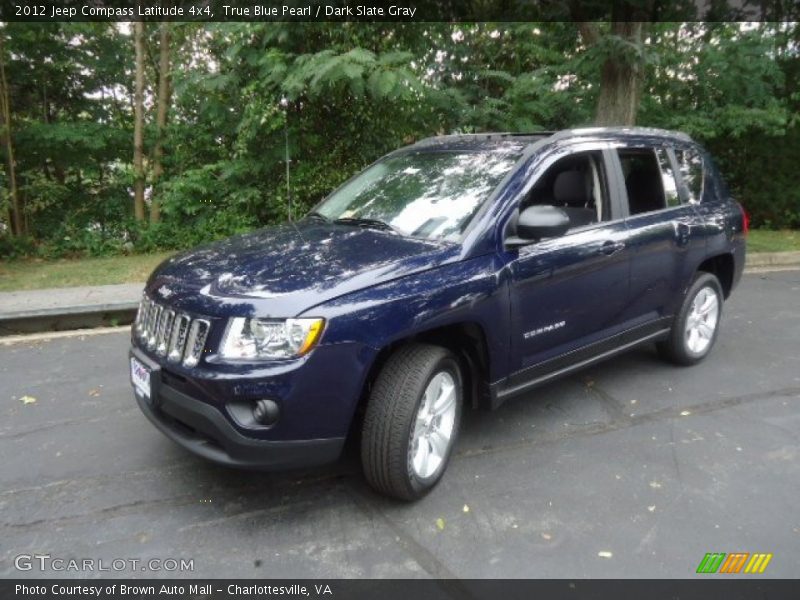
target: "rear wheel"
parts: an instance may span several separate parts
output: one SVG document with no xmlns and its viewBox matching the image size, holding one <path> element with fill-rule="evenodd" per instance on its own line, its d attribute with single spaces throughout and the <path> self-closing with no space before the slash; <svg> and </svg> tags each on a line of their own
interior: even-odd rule
<svg viewBox="0 0 800 600">
<path fill-rule="evenodd" d="M 372 487 L 384 494 L 405 500 L 415 500 L 430 491 L 440 480 L 449 461 L 459 428 L 463 396 L 462 374 L 455 358 L 446 348 L 424 344 L 411 344 L 400 349 L 390 357 L 379 374 L 369 398 L 363 424 L 361 450 L 362 462 L 366 478 Z"/>
<path fill-rule="evenodd" d="M 668 339 L 658 344 L 659 353 L 669 361 L 682 365 L 691 365 L 703 360 L 710 352 L 717 338 L 722 311 L 723 293 L 719 281 L 713 274 L 701 272 L 697 274 L 687 293 L 682 306 L 674 322 Z"/>
</svg>

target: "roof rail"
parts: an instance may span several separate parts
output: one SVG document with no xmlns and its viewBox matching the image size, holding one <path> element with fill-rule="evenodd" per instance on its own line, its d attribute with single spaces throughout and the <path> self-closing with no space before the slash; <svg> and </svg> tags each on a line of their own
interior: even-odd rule
<svg viewBox="0 0 800 600">
<path fill-rule="evenodd" d="M 427 137 L 415 142 L 413 146 L 430 146 L 461 141 L 464 142 L 482 140 L 486 141 L 516 139 L 524 140 L 525 138 L 541 140 L 548 139 L 555 141 L 573 137 L 610 135 L 654 137 L 668 139 L 676 139 L 687 142 L 692 141 L 691 137 L 682 132 L 649 127 L 627 126 L 601 126 L 599 127 L 587 127 L 566 129 L 558 131 L 514 132 L 461 133 Z"/>
<path fill-rule="evenodd" d="M 600 135 L 607 134 L 639 136 L 658 137 L 677 139 L 684 141 L 692 141 L 689 135 L 682 132 L 650 127 L 626 126 L 603 126 L 599 127 L 590 127 L 566 129 L 557 132 L 553 135 L 553 139 L 562 139 L 567 137 L 580 136 Z"/>
<path fill-rule="evenodd" d="M 474 133 L 463 133 L 432 136 L 421 139 L 414 143 L 414 145 L 426 145 L 457 141 L 461 140 L 465 141 L 470 140 L 495 140 L 533 137 L 540 138 L 553 136 L 556 132 L 552 131 L 538 131 L 536 132 L 496 132 Z"/>
</svg>

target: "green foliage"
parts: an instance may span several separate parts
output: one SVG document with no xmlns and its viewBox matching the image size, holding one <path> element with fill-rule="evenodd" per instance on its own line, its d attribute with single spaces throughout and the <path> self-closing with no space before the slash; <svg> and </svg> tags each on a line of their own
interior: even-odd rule
<svg viewBox="0 0 800 600">
<path fill-rule="evenodd" d="M 649 23 L 644 48 L 611 35 L 609 23 L 598 25 L 599 43 L 585 45 L 575 23 L 297 23 L 173 23 L 173 92 L 164 144 L 164 177 L 154 185 L 149 177 L 147 196 L 161 199 L 162 223 L 136 224 L 132 217 L 132 122 L 133 43 L 128 33 L 109 23 L 32 24 L 11 22 L 2 27 L 12 112 L 11 130 L 27 235 L 11 240 L 0 223 L 0 256 L 100 255 L 182 248 L 300 215 L 355 172 L 390 150 L 429 135 L 454 132 L 549 130 L 590 124 L 595 111 L 602 62 L 610 56 L 620 61 L 644 61 L 646 67 L 639 114 L 640 124 L 684 130 L 706 144 L 715 156 L 736 196 L 746 205 L 757 225 L 800 228 L 800 199 L 792 178 L 800 154 L 798 25 L 790 23 Z M 158 44 L 157 27 L 147 27 L 146 97 L 156 96 Z M 155 139 L 155 109 L 148 99 L 144 152 L 150 157 Z M 290 193 L 286 184 L 286 137 L 291 169 Z M 7 194 L 0 198 L 0 219 L 6 218 Z"/>
<path fill-rule="evenodd" d="M 12 259 L 20 258 L 33 255 L 36 250 L 36 245 L 34 240 L 26 236 L 21 236 L 17 237 L 5 234 L 0 234 L 0 257 Z"/>
<path fill-rule="evenodd" d="M 800 162 L 800 127 L 794 126 L 781 136 L 765 135 L 760 132 L 748 132 L 739 137 L 734 146 L 724 139 L 710 140 L 709 148 L 715 156 L 723 172 L 727 174 L 727 181 L 736 199 L 744 205 L 750 216 L 753 227 L 759 227 L 780 229 L 793 228 L 800 229 L 800 188 L 796 183 L 797 166 Z"/>
</svg>

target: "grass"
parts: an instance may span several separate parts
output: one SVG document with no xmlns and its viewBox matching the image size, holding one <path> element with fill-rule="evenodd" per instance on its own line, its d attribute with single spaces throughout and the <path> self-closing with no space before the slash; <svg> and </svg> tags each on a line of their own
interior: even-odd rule
<svg viewBox="0 0 800 600">
<path fill-rule="evenodd" d="M 32 259 L 0 262 L 0 291 L 9 291 L 50 288 L 143 282 L 158 263 L 172 253 L 165 252 L 155 254 L 100 258 L 46 261 Z M 766 252 L 800 251 L 800 231 L 784 230 L 751 230 L 748 237 L 748 253 Z"/>
<path fill-rule="evenodd" d="M 767 230 L 755 229 L 750 231 L 747 240 L 747 249 L 749 253 L 768 252 L 800 251 L 800 231 L 796 230 Z"/>
<path fill-rule="evenodd" d="M 63 287 L 83 286 L 143 282 L 157 265 L 172 253 L 165 252 L 153 254 L 98 258 L 45 261 L 33 259 L 6 261 L 0 261 L 0 291 L 11 291 Z"/>
</svg>

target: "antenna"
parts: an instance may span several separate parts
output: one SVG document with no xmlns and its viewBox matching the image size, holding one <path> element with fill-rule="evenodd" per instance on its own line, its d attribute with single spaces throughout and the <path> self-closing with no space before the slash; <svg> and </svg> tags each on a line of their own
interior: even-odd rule
<svg viewBox="0 0 800 600">
<path fill-rule="evenodd" d="M 290 179 L 290 161 L 289 144 L 288 121 L 288 100 L 285 96 L 280 99 L 280 104 L 284 111 L 285 162 L 286 170 L 286 180 L 287 202 L 288 219 L 291 223 L 293 221 L 292 200 L 291 196 Z"/>
</svg>

